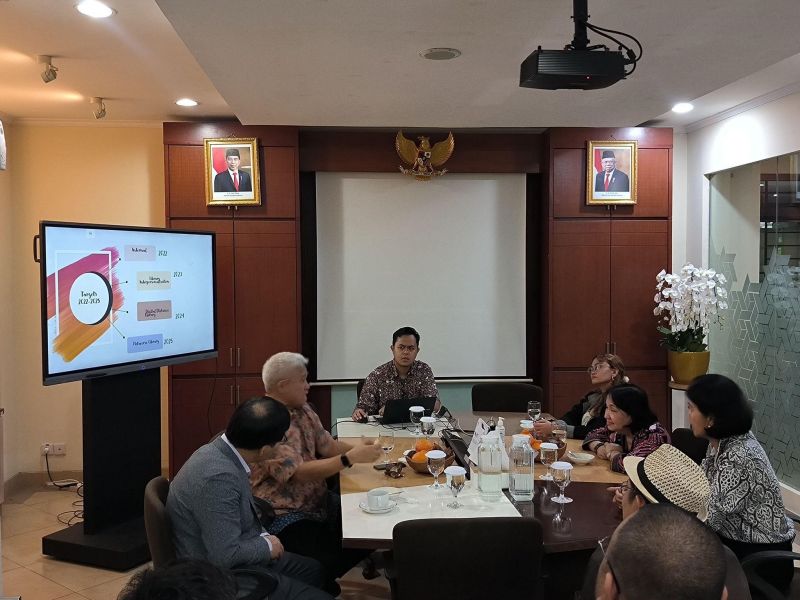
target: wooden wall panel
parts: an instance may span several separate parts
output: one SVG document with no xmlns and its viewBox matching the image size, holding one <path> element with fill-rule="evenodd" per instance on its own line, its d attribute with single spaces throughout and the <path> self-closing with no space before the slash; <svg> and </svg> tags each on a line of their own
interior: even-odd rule
<svg viewBox="0 0 800 600">
<path fill-rule="evenodd" d="M 555 221 L 552 228 L 549 313 L 550 365 L 564 368 L 581 367 L 587 364 L 595 354 L 603 351 L 609 338 L 609 311 L 610 277 L 609 262 L 610 224 L 608 220 Z"/>
<path fill-rule="evenodd" d="M 395 138 L 398 130 L 380 131 L 327 131 L 304 131 L 300 133 L 300 170 L 320 172 L 377 172 L 396 173 L 401 162 L 395 150 Z M 454 130 L 455 151 L 444 167 L 451 173 L 536 173 L 540 171 L 543 137 L 536 133 L 512 134 L 471 133 Z M 432 144 L 447 138 L 448 130 L 404 130 L 404 136 L 415 141 L 418 135 L 428 136 Z"/>
<path fill-rule="evenodd" d="M 591 380 L 585 368 L 578 370 L 557 370 L 552 373 L 552 396 L 547 406 L 548 410 L 554 417 L 559 418 L 566 413 L 569 409 L 586 395 L 592 389 Z M 587 368 L 591 362 L 591 356 L 586 364 Z"/>
<path fill-rule="evenodd" d="M 668 218 L 671 214 L 671 174 L 672 170 L 671 157 L 671 150 L 667 148 L 652 148 L 640 147 L 638 151 L 638 171 L 637 204 L 630 206 L 618 205 L 613 212 L 614 217 L 622 217 L 651 218 L 655 217 Z"/>
<path fill-rule="evenodd" d="M 554 149 L 552 157 L 553 163 L 552 177 L 553 185 L 552 195 L 553 207 L 552 213 L 555 218 L 586 217 L 608 217 L 610 213 L 608 206 L 586 205 L 586 182 L 585 178 L 586 158 L 586 149 L 581 149 L 568 148 L 566 149 Z"/>
<path fill-rule="evenodd" d="M 667 430 L 671 432 L 670 404 L 670 396 L 667 385 L 668 375 L 666 369 L 658 370 L 643 370 L 635 369 L 627 369 L 626 373 L 630 379 L 630 382 L 643 388 L 647 392 L 650 406 L 657 416 L 659 421 Z"/>
<path fill-rule="evenodd" d="M 205 205 L 204 168 L 204 152 L 202 146 L 168 146 L 166 150 L 167 158 L 166 177 L 169 182 L 168 187 L 167 218 L 185 217 L 189 218 L 200 217 L 230 218 L 233 212 L 226 207 L 215 206 L 211 207 Z"/>
<path fill-rule="evenodd" d="M 660 147 L 672 149 L 673 143 L 673 130 L 669 128 L 652 128 L 631 127 L 627 128 L 555 128 L 547 130 L 551 148 L 587 148 L 587 140 L 601 141 L 606 140 L 634 140 L 638 142 L 639 147 L 652 148 Z"/>
</svg>

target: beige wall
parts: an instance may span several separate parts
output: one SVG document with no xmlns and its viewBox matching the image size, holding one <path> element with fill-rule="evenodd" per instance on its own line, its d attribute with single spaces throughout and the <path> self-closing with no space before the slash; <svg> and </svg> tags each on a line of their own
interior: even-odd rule
<svg viewBox="0 0 800 600">
<path fill-rule="evenodd" d="M 44 462 L 38 453 L 42 441 L 67 443 L 67 456 L 51 458 L 51 470 L 82 469 L 81 383 L 71 383 L 45 387 L 41 383 L 39 271 L 32 259 L 32 236 L 37 233 L 39 220 L 51 220 L 147 226 L 164 226 L 164 204 L 163 141 L 160 123 L 149 126 L 60 126 L 16 122 L 9 147 L 10 185 L 0 176 L 0 228 L 10 222 L 11 235 L 0 238 L 0 274 L 10 295 L 0 305 L 5 307 L 0 318 L 0 334 L 10 328 L 10 338 L 3 334 L 3 383 L 0 390 L 8 394 L 2 399 L 6 409 L 6 480 L 18 472 L 44 471 Z M 166 430 L 166 419 L 162 417 L 162 432 Z"/>
<path fill-rule="evenodd" d="M 12 153 L 8 170 L 0 171 L 0 282 L 4 282 L 0 287 L 0 407 L 8 408 L 12 396 L 11 373 L 11 358 L 13 354 L 13 345 L 11 335 L 12 311 L 5 308 L 11 306 L 12 295 L 14 290 L 12 271 L 13 262 L 12 251 L 12 215 L 11 170 L 15 161 Z M 13 147 L 13 128 L 4 118 L 4 129 L 7 142 Z M 9 453 L 9 445 L 6 440 L 4 455 Z M 8 473 L 7 469 L 0 469 L 0 473 Z"/>
</svg>

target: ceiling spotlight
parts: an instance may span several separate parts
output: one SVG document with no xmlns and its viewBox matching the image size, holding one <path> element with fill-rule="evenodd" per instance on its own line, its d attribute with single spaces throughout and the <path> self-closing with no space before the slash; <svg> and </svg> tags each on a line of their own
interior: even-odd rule
<svg viewBox="0 0 800 600">
<path fill-rule="evenodd" d="M 673 106 L 671 110 L 676 113 L 681 114 L 690 112 L 695 107 L 691 103 L 685 102 L 679 102 Z"/>
<path fill-rule="evenodd" d="M 90 99 L 90 103 L 98 106 L 93 112 L 95 119 L 103 119 L 106 115 L 106 109 L 103 97 L 93 97 Z"/>
<path fill-rule="evenodd" d="M 81 0 L 75 7 L 78 11 L 87 16 L 94 18 L 106 18 L 117 12 L 98 0 Z"/>
<path fill-rule="evenodd" d="M 38 64 L 44 64 L 45 67 L 41 74 L 41 77 L 44 83 L 48 83 L 56 79 L 58 70 L 55 66 L 52 65 L 52 56 L 48 55 L 37 55 L 36 58 Z"/>
<path fill-rule="evenodd" d="M 182 98 L 175 101 L 175 104 L 184 107 L 193 107 L 198 105 L 198 102 L 196 100 L 189 98 Z"/>
</svg>

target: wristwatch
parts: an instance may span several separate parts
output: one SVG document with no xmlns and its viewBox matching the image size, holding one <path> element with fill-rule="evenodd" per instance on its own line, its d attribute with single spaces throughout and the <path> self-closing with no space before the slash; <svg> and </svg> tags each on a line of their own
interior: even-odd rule
<svg viewBox="0 0 800 600">
<path fill-rule="evenodd" d="M 353 466 L 346 454 L 342 454 L 341 453 L 340 458 L 342 464 L 345 468 L 349 468 Z"/>
</svg>

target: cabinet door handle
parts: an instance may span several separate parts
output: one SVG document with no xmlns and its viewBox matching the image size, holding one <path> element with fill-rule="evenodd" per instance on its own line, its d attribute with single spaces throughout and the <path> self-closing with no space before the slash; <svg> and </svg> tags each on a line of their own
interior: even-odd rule
<svg viewBox="0 0 800 600">
<path fill-rule="evenodd" d="M 236 385 L 236 406 L 239 406 L 240 402 L 240 386 L 238 385 Z"/>
<path fill-rule="evenodd" d="M 240 347 L 236 347 L 236 366 L 238 369 L 241 365 L 241 351 Z"/>
<path fill-rule="evenodd" d="M 230 404 L 231 406 L 235 405 L 234 400 L 234 393 L 233 389 L 235 387 L 232 385 L 229 386 L 230 398 Z"/>
<path fill-rule="evenodd" d="M 608 340 L 605 344 L 605 352 L 606 354 L 610 354 L 611 352 L 611 342 L 609 341 Z"/>
<path fill-rule="evenodd" d="M 233 367 L 233 347 L 230 347 L 229 350 L 229 366 L 232 367 Z"/>
</svg>

